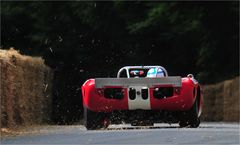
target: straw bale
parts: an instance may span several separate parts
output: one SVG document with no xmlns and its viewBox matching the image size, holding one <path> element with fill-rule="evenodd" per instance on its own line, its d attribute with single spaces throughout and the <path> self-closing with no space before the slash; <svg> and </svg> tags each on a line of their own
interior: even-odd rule
<svg viewBox="0 0 240 145">
<path fill-rule="evenodd" d="M 223 82 L 217 84 L 211 85 L 207 85 L 203 86 L 204 98 L 204 102 L 202 116 L 202 120 L 207 121 L 232 121 L 239 122 L 240 118 L 239 113 L 240 113 L 239 98 L 239 77 L 237 77 L 231 80 L 227 80 Z"/>
<path fill-rule="evenodd" d="M 33 57 L 22 55 L 17 51 L 12 48 L 9 50 L 0 50 L 0 67 L 1 75 L 0 73 L 1 86 L 0 91 L 1 89 L 1 125 L 8 127 L 13 127 L 17 125 L 27 125 L 47 123 L 49 122 L 51 117 L 52 101 L 51 91 L 52 83 L 52 72 L 50 68 L 44 64 L 44 60 L 40 57 Z"/>
</svg>

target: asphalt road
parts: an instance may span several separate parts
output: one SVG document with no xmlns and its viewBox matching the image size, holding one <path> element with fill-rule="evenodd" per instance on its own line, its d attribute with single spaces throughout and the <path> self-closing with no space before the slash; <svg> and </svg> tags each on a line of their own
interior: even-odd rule
<svg viewBox="0 0 240 145">
<path fill-rule="evenodd" d="M 94 144 L 103 145 L 126 144 L 134 144 L 138 145 L 143 144 L 202 144 L 240 144 L 240 137 L 239 123 L 202 123 L 199 128 L 179 128 L 177 124 L 156 124 L 152 127 L 132 127 L 129 125 L 112 125 L 106 130 L 87 131 L 84 126 L 79 125 L 71 126 L 53 126 L 43 127 L 38 130 L 38 132 L 26 134 L 21 135 L 13 137 L 7 137 L 1 138 L 1 144 L 54 144 Z"/>
</svg>

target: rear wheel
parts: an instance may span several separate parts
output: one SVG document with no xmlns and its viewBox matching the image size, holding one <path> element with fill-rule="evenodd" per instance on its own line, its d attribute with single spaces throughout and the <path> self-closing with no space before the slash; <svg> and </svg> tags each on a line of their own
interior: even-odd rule
<svg viewBox="0 0 240 145">
<path fill-rule="evenodd" d="M 196 128 L 199 127 L 200 123 L 200 118 L 198 116 L 199 100 L 197 97 L 191 109 L 183 114 L 183 118 L 185 119 L 180 120 L 179 125 L 180 127 L 184 127 L 189 126 L 192 128 Z"/>
<path fill-rule="evenodd" d="M 190 111 L 189 122 L 190 127 L 195 128 L 197 128 L 199 126 L 200 122 L 200 120 L 198 116 L 198 113 L 199 109 L 198 111 L 199 105 L 198 107 L 199 102 L 198 104 L 198 99 L 197 97 L 193 106 Z"/>
<path fill-rule="evenodd" d="M 105 123 L 107 122 L 107 118 L 104 113 L 98 112 L 94 112 L 90 110 L 85 107 L 84 108 L 84 124 L 88 131 L 89 130 L 94 130 L 103 128 L 107 128 L 109 124 L 110 123 Z"/>
<path fill-rule="evenodd" d="M 195 118 L 192 122 L 191 120 L 190 123 L 189 123 L 191 128 L 195 128 L 199 127 L 200 123 L 200 119 L 199 118 Z"/>
</svg>

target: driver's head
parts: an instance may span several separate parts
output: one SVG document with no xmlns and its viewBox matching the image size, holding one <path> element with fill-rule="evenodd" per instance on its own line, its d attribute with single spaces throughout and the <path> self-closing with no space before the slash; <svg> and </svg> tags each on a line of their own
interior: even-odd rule
<svg viewBox="0 0 240 145">
<path fill-rule="evenodd" d="M 151 77 L 149 78 L 156 77 L 164 77 L 164 71 L 160 68 L 152 68 L 148 70 L 146 78 L 147 77 Z"/>
</svg>

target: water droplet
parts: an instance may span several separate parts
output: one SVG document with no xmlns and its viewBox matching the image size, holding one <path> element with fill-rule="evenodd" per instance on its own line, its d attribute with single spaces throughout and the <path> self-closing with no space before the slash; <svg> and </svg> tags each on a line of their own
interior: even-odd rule
<svg viewBox="0 0 240 145">
<path fill-rule="evenodd" d="M 153 54 L 152 53 L 151 49 L 149 52 L 149 55 Z"/>
<path fill-rule="evenodd" d="M 53 51 L 51 47 L 49 47 L 50 50 L 53 54 Z"/>
<path fill-rule="evenodd" d="M 79 72 L 81 72 L 81 73 L 85 71 L 82 69 L 80 69 Z"/>
<path fill-rule="evenodd" d="M 62 42 L 63 40 L 61 36 L 58 37 L 59 42 Z"/>
<path fill-rule="evenodd" d="M 47 45 L 48 43 L 48 39 L 46 39 L 44 43 Z"/>
</svg>

